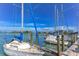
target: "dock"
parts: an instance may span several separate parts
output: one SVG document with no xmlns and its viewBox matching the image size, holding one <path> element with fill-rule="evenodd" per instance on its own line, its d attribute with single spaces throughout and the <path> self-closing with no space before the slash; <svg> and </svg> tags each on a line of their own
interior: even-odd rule
<svg viewBox="0 0 79 59">
<path fill-rule="evenodd" d="M 63 53 L 61 56 L 79 56 L 79 46 L 78 48 L 79 44 L 79 38 L 76 42 L 65 51 Z"/>
<path fill-rule="evenodd" d="M 51 49 L 47 49 L 43 47 L 40 49 L 46 52 L 46 55 L 52 56 L 56 56 L 57 55 L 57 51 Z"/>
</svg>

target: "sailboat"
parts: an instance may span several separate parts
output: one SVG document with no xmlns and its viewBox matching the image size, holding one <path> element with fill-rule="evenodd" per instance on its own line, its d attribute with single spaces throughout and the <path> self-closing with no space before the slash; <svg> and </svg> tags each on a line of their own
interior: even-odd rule
<svg viewBox="0 0 79 59">
<path fill-rule="evenodd" d="M 57 39 L 56 41 L 57 37 L 53 35 L 51 35 L 49 34 L 46 39 L 45 42 L 53 44 L 57 44 Z M 65 40 L 64 45 L 68 45 L 68 42 L 66 41 Z M 62 44 L 62 41 L 60 40 L 60 44 Z M 61 35 L 59 35 L 60 38 L 61 39 Z"/>
<path fill-rule="evenodd" d="M 60 33 L 60 31 L 64 32 L 63 31 L 65 30 L 59 30 L 57 29 L 56 25 L 58 25 L 58 20 L 59 16 L 58 13 L 58 9 L 56 8 L 56 4 L 55 7 L 55 22 L 56 20 L 55 24 L 56 22 L 55 27 L 56 27 L 55 30 L 55 34 L 57 31 L 57 34 L 55 35 L 51 34 L 47 34 L 49 35 L 47 36 L 45 42 L 55 44 L 57 44 L 57 40 L 55 39 L 57 39 L 57 35 L 59 35 L 59 37 L 61 40 L 62 35 L 58 33 Z M 64 45 L 68 45 L 68 41 L 64 41 Z M 62 44 L 62 41 L 60 40 L 60 44 Z M 62 8 L 63 10 L 63 7 Z M 63 11 L 62 10 L 62 12 L 63 12 Z"/>
<path fill-rule="evenodd" d="M 25 42 L 21 41 L 23 40 L 23 12 L 24 14 L 23 9 L 23 2 L 22 5 L 22 29 L 20 35 L 20 41 L 17 41 L 15 37 L 10 43 L 7 43 L 3 45 L 4 52 L 6 55 L 13 56 L 41 56 L 45 53 L 39 49 L 38 46 L 34 45 L 35 44 L 31 45 L 29 42 Z"/>
</svg>

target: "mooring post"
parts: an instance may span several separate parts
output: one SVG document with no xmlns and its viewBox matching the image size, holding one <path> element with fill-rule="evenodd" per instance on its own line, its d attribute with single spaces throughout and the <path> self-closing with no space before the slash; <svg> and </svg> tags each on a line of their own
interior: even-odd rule
<svg viewBox="0 0 79 59">
<path fill-rule="evenodd" d="M 57 53 L 59 57 L 60 55 L 60 39 L 58 34 L 57 36 Z"/>
<path fill-rule="evenodd" d="M 36 34 L 36 41 L 36 45 L 39 45 L 39 38 L 37 36 L 39 34 Z"/>
<path fill-rule="evenodd" d="M 78 38 L 78 32 L 76 35 L 76 41 Z"/>
<path fill-rule="evenodd" d="M 73 35 L 73 43 L 76 41 L 75 32 Z"/>
<path fill-rule="evenodd" d="M 73 37 L 73 44 L 76 40 L 76 37 L 74 32 Z"/>
<path fill-rule="evenodd" d="M 77 39 L 78 34 L 76 33 L 75 33 L 75 42 L 78 38 Z"/>
<path fill-rule="evenodd" d="M 71 33 L 71 46 L 74 42 L 73 33 L 72 35 Z"/>
<path fill-rule="evenodd" d="M 48 36 L 48 32 L 44 32 L 46 33 L 46 38 Z"/>
<path fill-rule="evenodd" d="M 41 34 L 44 34 L 42 32 L 38 32 L 39 37 Z"/>
<path fill-rule="evenodd" d="M 62 42 L 62 53 L 64 50 L 64 35 L 62 33 L 62 38 L 61 36 Z"/>
<path fill-rule="evenodd" d="M 28 33 L 28 31 L 26 31 L 25 34 L 24 38 L 24 42 L 27 42 L 27 39 L 25 37 Z"/>
<path fill-rule="evenodd" d="M 32 47 L 33 41 L 32 36 L 32 32 L 30 30 L 29 34 L 30 32 L 30 44 Z"/>
<path fill-rule="evenodd" d="M 74 36 L 75 38 L 74 43 L 76 40 L 76 32 Z"/>
<path fill-rule="evenodd" d="M 38 34 L 41 34 L 41 32 L 38 32 Z"/>
</svg>

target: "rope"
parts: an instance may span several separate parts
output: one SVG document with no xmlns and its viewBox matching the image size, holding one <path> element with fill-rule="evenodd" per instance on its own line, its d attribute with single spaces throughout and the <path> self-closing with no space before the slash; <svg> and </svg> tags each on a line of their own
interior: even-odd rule
<svg viewBox="0 0 79 59">
<path fill-rule="evenodd" d="M 38 45 L 39 44 L 38 39 L 39 39 L 38 34 L 38 33 L 36 25 L 34 18 L 34 13 L 33 15 L 31 4 L 30 5 L 31 16 L 33 20 L 34 25 L 36 33 L 36 40 L 37 40 L 36 44 Z"/>
</svg>

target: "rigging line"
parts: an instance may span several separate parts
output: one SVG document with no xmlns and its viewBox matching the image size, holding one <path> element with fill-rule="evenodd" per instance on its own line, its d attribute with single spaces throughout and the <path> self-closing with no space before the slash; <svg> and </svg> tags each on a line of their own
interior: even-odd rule
<svg viewBox="0 0 79 59">
<path fill-rule="evenodd" d="M 63 4 L 61 4 L 61 10 L 62 14 L 61 12 L 62 21 L 62 25 L 64 25 L 63 21 L 64 23 L 63 16 Z"/>
<path fill-rule="evenodd" d="M 40 4 L 37 5 L 32 9 L 33 11 L 38 8 L 39 5 L 40 7 Z M 21 9 L 21 7 L 16 5 L 17 4 L 11 4 L 14 6 Z M 29 11 L 29 9 L 28 9 L 24 11 Z"/>
<path fill-rule="evenodd" d="M 78 6 L 72 6 L 72 7 L 65 9 L 63 8 L 64 11 L 61 12 L 61 14 L 70 10 Z M 64 6 L 64 5 L 63 4 L 63 6 Z"/>
<path fill-rule="evenodd" d="M 57 15 L 57 20 L 56 18 L 57 22 L 57 26 L 59 26 L 58 22 L 59 24 L 59 12 L 58 8 L 56 9 Z M 59 35 L 59 31 L 58 31 L 58 35 Z M 58 30 L 58 27 L 57 29 Z"/>
<path fill-rule="evenodd" d="M 63 7 L 64 7 L 62 3 L 61 6 L 61 10 L 62 14 L 61 12 L 62 20 L 62 25 L 64 26 L 65 25 L 64 22 L 64 12 Z M 65 31 L 66 29 L 68 33 L 68 24 L 67 22 L 67 27 L 65 27 Z M 64 27 L 61 29 L 64 30 Z M 64 31 L 61 33 L 64 34 Z"/>
<path fill-rule="evenodd" d="M 64 7 L 62 3 L 61 5 L 61 10 L 62 14 L 61 12 L 62 22 L 62 27 L 63 25 L 62 30 L 64 30 L 64 12 L 63 7 Z"/>
<path fill-rule="evenodd" d="M 64 10 L 64 12 L 68 11 L 76 7 L 77 6 L 72 6 L 72 7 Z"/>
<path fill-rule="evenodd" d="M 76 7 L 77 6 L 72 6 L 72 7 L 64 10 L 64 12 L 68 11 Z M 20 7 L 15 4 L 11 4 L 14 5 L 15 7 L 22 8 Z M 40 5 L 36 5 L 33 10 L 34 10 Z M 63 12 L 62 11 L 62 13 L 63 13 Z"/>
<path fill-rule="evenodd" d="M 15 19 L 15 8 L 14 6 L 12 13 L 13 11 L 13 17 L 11 18 L 14 18 L 14 26 L 16 22 L 15 21 L 16 17 Z"/>
<path fill-rule="evenodd" d="M 24 16 L 24 7 L 23 9 L 24 5 L 22 2 L 21 7 L 21 28 L 20 37 L 19 38 L 20 42 L 22 42 L 24 38 L 23 39 L 23 34 L 24 28 L 23 28 Z"/>
<path fill-rule="evenodd" d="M 78 16 L 79 18 L 78 11 L 76 15 L 77 16 L 76 19 L 77 23 L 76 24 L 76 28 L 78 32 L 78 25 L 79 27 L 78 22 L 79 22 L 77 18 Z"/>
<path fill-rule="evenodd" d="M 21 9 L 21 7 L 16 5 L 15 3 L 11 4 L 16 7 Z"/>
<path fill-rule="evenodd" d="M 57 20 L 56 22 L 57 18 L 56 14 L 58 14 L 56 12 L 56 3 L 54 7 L 55 7 L 54 9 L 55 13 L 55 32 L 57 29 L 56 24 Z"/>
<path fill-rule="evenodd" d="M 37 44 L 39 44 L 38 39 L 39 39 L 38 34 L 38 33 L 36 25 L 34 18 L 34 13 L 33 15 L 31 4 L 30 5 L 30 10 L 33 21 L 36 33 L 36 36 Z"/>
<path fill-rule="evenodd" d="M 39 4 L 37 5 L 33 8 L 33 12 L 36 8 L 39 8 L 37 7 L 41 5 Z"/>
</svg>

